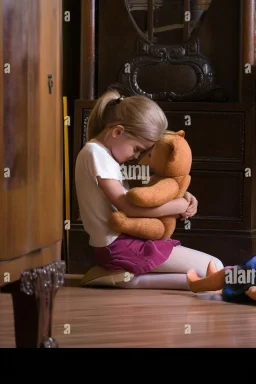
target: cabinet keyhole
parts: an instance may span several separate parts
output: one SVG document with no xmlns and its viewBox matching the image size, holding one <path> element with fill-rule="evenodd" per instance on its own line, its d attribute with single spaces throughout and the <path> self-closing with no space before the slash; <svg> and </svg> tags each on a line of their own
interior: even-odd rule
<svg viewBox="0 0 256 384">
<path fill-rule="evenodd" d="M 52 94 L 53 81 L 53 77 L 52 74 L 49 74 L 48 77 L 48 84 L 49 94 Z"/>
</svg>

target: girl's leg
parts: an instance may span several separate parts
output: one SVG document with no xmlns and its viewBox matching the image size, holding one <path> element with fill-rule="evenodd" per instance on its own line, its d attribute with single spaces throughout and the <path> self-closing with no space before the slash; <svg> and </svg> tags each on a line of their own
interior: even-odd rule
<svg viewBox="0 0 256 384">
<path fill-rule="evenodd" d="M 189 270 L 194 269 L 197 273 L 199 277 L 205 277 L 206 275 L 208 265 L 211 260 L 213 260 L 218 271 L 224 267 L 221 261 L 215 257 L 200 251 L 185 247 L 180 245 L 181 246 L 174 247 L 172 252 L 169 258 L 162 264 L 156 268 L 150 271 L 153 273 L 181 273 L 186 274 Z"/>
<path fill-rule="evenodd" d="M 195 269 L 199 277 L 205 277 L 208 265 L 211 260 L 213 260 L 218 270 L 223 268 L 222 262 L 218 259 L 208 254 L 181 246 L 177 246 L 173 250 L 168 260 L 150 272 L 144 275 L 136 276 L 128 282 L 124 282 L 116 283 L 116 287 L 120 288 L 141 289 L 159 289 L 182 290 L 189 290 L 186 273 L 191 269 Z"/>
<path fill-rule="evenodd" d="M 117 282 L 114 286 L 118 288 L 141 289 L 161 289 L 166 290 L 164 289 L 173 290 L 190 290 L 186 278 L 186 274 L 168 273 L 147 273 L 147 274 L 136 276 L 132 278 L 129 282 Z"/>
</svg>

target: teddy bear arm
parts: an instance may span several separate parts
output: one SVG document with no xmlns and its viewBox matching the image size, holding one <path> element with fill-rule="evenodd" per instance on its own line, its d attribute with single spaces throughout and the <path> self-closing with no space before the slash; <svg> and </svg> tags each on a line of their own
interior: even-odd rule
<svg viewBox="0 0 256 384">
<path fill-rule="evenodd" d="M 191 177 L 190 175 L 186 175 L 186 176 L 179 177 L 175 177 L 174 180 L 178 183 L 179 187 L 179 191 L 176 198 L 180 198 L 184 196 L 185 193 L 188 189 L 191 182 Z"/>
<path fill-rule="evenodd" d="M 179 186 L 177 182 L 173 179 L 169 178 L 162 178 L 157 181 L 154 185 L 146 187 L 139 187 L 131 189 L 127 194 L 128 199 L 134 204 L 141 207 L 146 207 L 151 208 L 160 206 L 171 200 L 175 199 L 179 191 Z"/>
<path fill-rule="evenodd" d="M 124 233 L 129 235 L 146 239 L 156 240 L 161 239 L 165 231 L 164 224 L 159 219 L 155 218 L 131 218 L 127 217 L 124 213 L 120 211 L 113 212 L 108 221 L 109 227 L 118 232 Z"/>
<path fill-rule="evenodd" d="M 158 219 L 163 223 L 165 230 L 165 231 L 161 239 L 164 240 L 169 239 L 173 234 L 176 228 L 176 218 L 178 217 L 172 216 L 165 216 Z"/>
</svg>

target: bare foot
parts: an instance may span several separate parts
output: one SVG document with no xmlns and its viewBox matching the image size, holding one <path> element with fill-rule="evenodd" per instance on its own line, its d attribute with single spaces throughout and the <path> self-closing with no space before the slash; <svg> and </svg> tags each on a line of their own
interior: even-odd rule
<svg viewBox="0 0 256 384">
<path fill-rule="evenodd" d="M 199 277 L 194 269 L 192 269 L 187 272 L 187 279 L 189 284 L 196 281 L 203 279 Z M 218 271 L 216 266 L 213 260 L 211 260 L 208 265 L 206 273 L 206 276 L 212 275 Z"/>
<path fill-rule="evenodd" d="M 208 265 L 207 269 L 206 276 L 216 273 L 218 270 L 213 260 L 211 260 Z"/>
<path fill-rule="evenodd" d="M 192 292 L 197 292 L 197 289 L 196 291 L 194 284 L 198 281 L 202 279 L 197 275 L 197 272 L 193 269 L 192 269 L 188 271 L 186 276 L 188 284 Z"/>
<path fill-rule="evenodd" d="M 193 269 L 192 269 L 188 271 L 187 274 L 187 278 L 189 282 L 193 282 L 201 279 L 197 274 L 197 272 Z"/>
<path fill-rule="evenodd" d="M 201 278 L 199 277 L 194 269 L 192 269 L 187 272 L 187 278 L 189 283 L 192 282 L 200 280 Z M 213 260 L 211 260 L 208 265 L 206 273 L 206 276 L 213 274 L 218 271 L 216 266 Z"/>
</svg>

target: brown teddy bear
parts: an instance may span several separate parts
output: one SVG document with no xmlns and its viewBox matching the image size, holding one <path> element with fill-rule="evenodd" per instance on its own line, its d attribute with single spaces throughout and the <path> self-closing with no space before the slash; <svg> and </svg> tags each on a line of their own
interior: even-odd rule
<svg viewBox="0 0 256 384">
<path fill-rule="evenodd" d="M 139 161 L 139 165 L 149 166 L 153 173 L 147 185 L 130 189 L 127 194 L 128 199 L 137 206 L 151 208 L 160 206 L 171 200 L 183 197 L 190 184 L 191 180 L 190 172 L 192 163 L 192 154 L 191 149 L 188 143 L 185 139 L 185 132 L 181 130 L 177 132 L 166 131 L 160 139 L 155 144 L 151 152 L 146 155 Z M 176 227 L 176 218 L 167 216 L 159 218 L 129 218 L 122 212 L 118 211 L 112 213 L 109 223 L 110 227 L 115 231 L 142 238 L 151 240 L 160 239 L 167 239 L 171 237 Z"/>
</svg>

